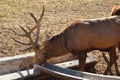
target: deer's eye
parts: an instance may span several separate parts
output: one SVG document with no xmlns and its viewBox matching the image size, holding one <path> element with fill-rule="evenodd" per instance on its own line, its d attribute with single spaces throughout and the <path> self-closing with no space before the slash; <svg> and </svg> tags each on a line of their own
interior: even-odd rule
<svg viewBox="0 0 120 80">
<path fill-rule="evenodd" d="M 35 57 L 38 58 L 40 56 L 37 54 L 35 54 Z"/>
</svg>

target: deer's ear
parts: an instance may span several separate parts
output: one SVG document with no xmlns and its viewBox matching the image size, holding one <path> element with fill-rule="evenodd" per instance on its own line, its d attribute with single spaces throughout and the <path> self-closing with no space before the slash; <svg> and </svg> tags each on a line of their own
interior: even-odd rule
<svg viewBox="0 0 120 80">
<path fill-rule="evenodd" d="M 117 14 L 120 15 L 120 6 L 117 5 L 113 7 L 111 14 L 111 16 L 117 15 Z M 119 14 L 118 13 L 119 11 Z"/>
</svg>

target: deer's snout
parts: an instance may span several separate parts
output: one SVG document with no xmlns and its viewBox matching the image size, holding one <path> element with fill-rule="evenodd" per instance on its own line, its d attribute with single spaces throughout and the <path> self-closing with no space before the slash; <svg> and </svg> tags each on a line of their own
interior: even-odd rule
<svg viewBox="0 0 120 80">
<path fill-rule="evenodd" d="M 41 66 L 45 64 L 46 62 L 46 58 L 44 54 L 36 54 L 34 58 L 33 59 L 33 63 Z"/>
</svg>

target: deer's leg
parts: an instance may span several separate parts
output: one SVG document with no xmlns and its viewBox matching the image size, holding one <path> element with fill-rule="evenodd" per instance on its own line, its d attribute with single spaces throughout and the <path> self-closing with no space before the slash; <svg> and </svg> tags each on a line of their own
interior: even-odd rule
<svg viewBox="0 0 120 80">
<path fill-rule="evenodd" d="M 114 64 L 117 77 L 118 76 L 120 76 L 120 73 L 118 67 L 117 60 L 115 60 Z M 108 66 L 109 62 L 107 58 L 103 52 L 102 54 L 104 59 Z M 113 75 L 111 68 L 110 70 L 110 75 Z M 117 59 L 118 59 L 118 58 L 117 57 Z"/>
<path fill-rule="evenodd" d="M 107 65 L 109 64 L 109 62 L 106 56 L 105 57 L 105 53 L 102 53 L 102 55 Z M 109 73 L 110 71 L 110 75 L 113 75 L 111 68 L 110 67 Z"/>
<path fill-rule="evenodd" d="M 115 62 L 117 59 L 115 48 L 116 47 L 112 47 L 108 52 L 109 52 L 110 60 L 110 61 L 104 73 L 105 75 L 108 74 L 108 73 L 110 70 L 112 66 Z"/>
<path fill-rule="evenodd" d="M 80 52 L 78 56 L 79 62 L 79 69 L 80 71 L 84 71 L 85 67 L 85 65 L 87 54 L 86 52 L 81 52 L 81 54 Z"/>
<path fill-rule="evenodd" d="M 120 76 L 120 73 L 118 68 L 117 59 L 114 64 L 116 72 L 116 75 L 119 76 Z M 118 49 L 120 53 L 120 45 L 118 45 Z M 118 60 L 118 55 L 117 58 Z"/>
</svg>

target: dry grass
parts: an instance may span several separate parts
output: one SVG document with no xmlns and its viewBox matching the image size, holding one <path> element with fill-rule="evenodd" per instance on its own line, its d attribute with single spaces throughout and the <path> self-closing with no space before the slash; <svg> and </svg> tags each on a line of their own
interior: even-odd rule
<svg viewBox="0 0 120 80">
<path fill-rule="evenodd" d="M 11 28 L 13 28 L 17 29 L 18 32 L 20 32 L 18 26 L 20 24 L 24 26 L 28 25 L 30 26 L 34 24 L 32 19 L 29 15 L 30 12 L 33 12 L 38 17 L 42 10 L 42 3 L 44 3 L 45 7 L 45 13 L 44 17 L 42 21 L 41 33 L 40 42 L 44 41 L 46 35 L 48 34 L 52 36 L 53 35 L 62 31 L 65 27 L 64 25 L 69 22 L 75 19 L 81 19 L 94 18 L 110 16 L 110 14 L 111 10 L 114 5 L 120 5 L 120 1 L 118 0 L 1 0 L 0 3 L 0 57 L 11 56 L 19 54 L 23 54 L 23 52 L 19 52 L 19 48 L 22 48 L 22 45 L 17 44 L 10 38 L 14 37 L 19 39 L 23 39 L 18 37 L 11 31 Z M 99 69 L 101 68 L 101 70 L 97 73 L 101 73 L 102 69 L 102 65 L 105 64 L 102 59 L 102 58 L 101 54 L 98 53 L 99 61 L 100 59 Z M 96 54 L 96 52 L 93 53 Z"/>
</svg>

